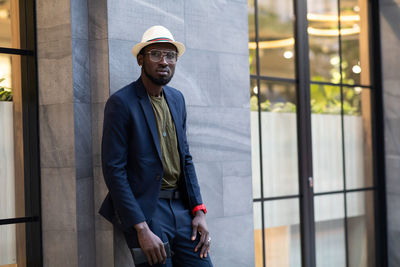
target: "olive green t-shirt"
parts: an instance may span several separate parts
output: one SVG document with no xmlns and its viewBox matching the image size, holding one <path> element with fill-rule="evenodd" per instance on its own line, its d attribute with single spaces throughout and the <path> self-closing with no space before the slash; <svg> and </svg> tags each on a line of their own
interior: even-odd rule
<svg viewBox="0 0 400 267">
<path fill-rule="evenodd" d="M 149 95 L 150 100 L 156 120 L 157 124 L 159 138 L 162 158 L 162 163 L 164 171 L 164 176 L 162 181 L 161 189 L 176 189 L 181 172 L 179 151 L 178 150 L 178 145 L 175 126 L 173 121 L 167 104 L 162 93 L 161 97 L 155 97 Z"/>
</svg>

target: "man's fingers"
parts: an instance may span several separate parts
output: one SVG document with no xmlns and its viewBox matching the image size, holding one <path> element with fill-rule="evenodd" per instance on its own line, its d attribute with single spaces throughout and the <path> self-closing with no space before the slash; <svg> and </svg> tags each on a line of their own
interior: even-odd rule
<svg viewBox="0 0 400 267">
<path fill-rule="evenodd" d="M 209 247 L 210 244 L 209 233 L 208 233 L 203 236 L 205 236 L 204 241 L 204 243 L 201 249 L 200 256 L 202 258 L 207 256 L 207 251 Z"/>
<path fill-rule="evenodd" d="M 205 241 L 206 236 L 208 236 L 208 234 L 201 234 L 200 236 L 200 240 L 196 247 L 195 248 L 195 252 L 199 251 L 197 250 L 200 249 L 202 247 Z"/>
<path fill-rule="evenodd" d="M 151 255 L 152 261 L 153 262 L 149 264 L 152 265 L 158 263 L 158 261 L 156 253 L 153 251 L 152 251 Z"/>
<path fill-rule="evenodd" d="M 143 252 L 145 253 L 148 263 L 151 265 L 153 264 L 152 259 L 151 253 L 148 251 Z"/>
<path fill-rule="evenodd" d="M 164 244 L 160 244 L 160 248 L 162 259 L 162 263 L 165 264 L 166 262 L 167 256 L 164 246 Z"/>
<path fill-rule="evenodd" d="M 198 227 L 197 225 L 192 225 L 192 234 L 191 239 L 193 242 L 196 238 L 197 231 Z"/>
<path fill-rule="evenodd" d="M 160 250 L 164 249 L 160 246 L 161 247 L 155 247 L 154 249 L 154 253 L 156 257 L 156 259 L 155 263 L 160 263 L 164 261 L 164 259 L 162 255 L 162 251 Z"/>
</svg>

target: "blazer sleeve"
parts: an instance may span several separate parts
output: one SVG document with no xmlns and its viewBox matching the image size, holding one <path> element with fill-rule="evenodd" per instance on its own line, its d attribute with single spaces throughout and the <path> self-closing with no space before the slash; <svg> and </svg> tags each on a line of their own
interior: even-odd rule
<svg viewBox="0 0 400 267">
<path fill-rule="evenodd" d="M 182 128 L 183 126 L 183 134 L 184 156 L 184 168 L 186 179 L 188 195 L 189 196 L 191 209 L 192 209 L 199 205 L 203 204 L 197 177 L 191 154 L 190 155 L 189 145 L 187 140 L 186 129 L 186 119 L 187 115 L 185 101 L 183 95 L 181 94 L 183 105 L 182 119 L 183 123 Z"/>
<path fill-rule="evenodd" d="M 102 168 L 105 181 L 110 193 L 113 204 L 118 216 L 121 221 L 123 229 L 126 230 L 141 222 L 145 221 L 145 217 L 133 193 L 128 181 L 127 170 L 128 141 L 129 135 L 129 126 L 130 118 L 128 109 L 122 99 L 116 95 L 112 95 L 106 103 L 104 114 L 104 120 L 101 152 L 102 162 Z"/>
</svg>

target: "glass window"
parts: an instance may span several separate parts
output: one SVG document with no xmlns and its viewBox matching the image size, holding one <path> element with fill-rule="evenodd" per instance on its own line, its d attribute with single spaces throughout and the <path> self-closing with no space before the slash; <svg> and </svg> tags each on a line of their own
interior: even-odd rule
<svg viewBox="0 0 400 267">
<path fill-rule="evenodd" d="M 254 232 L 255 252 L 255 266 L 258 267 L 262 267 L 263 265 L 263 245 L 262 220 L 261 203 L 259 202 L 254 202 L 253 205 L 254 226 Z"/>
<path fill-rule="evenodd" d="M 344 194 L 334 194 L 332 195 L 314 196 L 315 218 L 315 227 L 316 249 L 316 257 L 317 267 L 331 267 L 346 266 L 346 254 L 344 220 L 345 216 L 344 209 Z"/>
<path fill-rule="evenodd" d="M 295 78 L 295 66 L 294 61 L 295 57 L 294 52 L 294 25 L 293 4 L 292 0 L 271 1 L 265 0 L 258 0 L 258 12 L 259 44 L 258 42 L 260 57 L 260 75 L 265 76 L 270 76 L 288 78 Z M 254 46 L 250 41 L 250 54 L 252 54 L 252 48 Z"/>
<path fill-rule="evenodd" d="M 356 267 L 360 266 L 371 267 L 375 267 L 375 242 L 374 235 L 375 237 L 374 224 L 374 210 L 373 191 L 367 191 L 365 192 L 359 192 L 349 193 L 346 195 L 347 201 L 347 219 L 346 225 L 347 225 L 349 257 L 349 267 Z"/>
<path fill-rule="evenodd" d="M 260 101 L 261 115 L 261 123 L 262 151 L 263 185 L 263 193 L 264 197 L 269 197 L 291 195 L 298 195 L 298 164 L 297 141 L 296 104 L 296 93 L 294 84 L 290 83 L 265 81 L 261 79 L 260 84 L 260 89 L 256 89 Z"/>
<path fill-rule="evenodd" d="M 307 16 L 308 22 L 309 50 L 310 70 L 311 81 L 319 81 L 335 83 L 340 83 L 340 70 L 339 66 L 340 62 L 339 49 L 338 24 L 338 13 L 337 0 L 308 0 L 308 12 Z"/>
<path fill-rule="evenodd" d="M 342 60 L 342 66 L 343 84 L 355 84 L 370 85 L 369 51 L 368 14 L 368 2 L 365 0 L 341 0 L 340 3 L 341 30 Z"/>
<path fill-rule="evenodd" d="M 251 74 L 255 75 L 257 71 L 256 68 L 256 64 L 257 60 L 256 51 L 257 44 L 256 43 L 256 38 L 255 17 L 255 11 L 254 0 L 248 0 L 248 18 L 249 38 L 249 62 L 250 74 Z"/>
<path fill-rule="evenodd" d="M 261 198 L 261 183 L 260 150 L 259 115 L 258 110 L 257 79 L 251 79 L 250 84 L 250 93 L 251 97 L 250 101 L 251 105 L 251 115 L 250 113 L 251 119 L 251 142 L 252 164 L 252 174 L 253 194 L 253 198 Z"/>
<path fill-rule="evenodd" d="M 15 55 L 0 54 L 0 134 L 2 138 L 0 138 L 0 219 L 19 217 L 25 217 L 24 191 L 23 160 L 23 152 L 22 148 L 23 144 L 22 135 L 22 119 L 20 111 L 22 109 L 21 102 L 21 56 Z"/>
<path fill-rule="evenodd" d="M 344 96 L 343 105 L 344 112 L 343 121 L 345 158 L 346 189 L 354 189 L 373 186 L 372 133 L 371 96 L 370 89 L 366 88 L 356 87 L 352 88 L 344 86 L 343 91 Z"/>
<path fill-rule="evenodd" d="M 13 267 L 22 266 L 26 266 L 26 261 L 25 256 L 26 254 L 25 224 L 23 223 L 19 224 L 0 225 L 0 266 Z"/>
<path fill-rule="evenodd" d="M 311 84 L 311 105 L 312 113 L 311 117 L 312 131 L 312 151 L 313 165 L 314 187 L 314 192 L 322 192 L 339 190 L 343 190 L 343 160 L 341 110 L 341 96 L 340 87 L 328 85 Z"/>
<path fill-rule="evenodd" d="M 19 11 L 19 1 L 15 0 L 4 0 L 0 2 L 0 47 L 15 48 L 20 48 L 20 35 L 19 28 L 20 30 Z"/>
<path fill-rule="evenodd" d="M 299 215 L 299 203 L 298 199 L 286 199 L 284 200 L 268 201 L 264 203 L 265 237 L 265 249 L 266 265 L 274 267 L 288 266 L 293 267 L 301 267 L 300 231 L 299 222 L 300 213 Z"/>
</svg>

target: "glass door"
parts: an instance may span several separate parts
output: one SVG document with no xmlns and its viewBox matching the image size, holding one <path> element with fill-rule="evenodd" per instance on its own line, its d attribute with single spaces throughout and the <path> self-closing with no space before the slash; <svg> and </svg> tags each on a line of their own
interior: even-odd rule
<svg viewBox="0 0 400 267">
<path fill-rule="evenodd" d="M 368 9 L 366 0 L 308 0 L 307 9 L 310 72 L 310 92 L 312 149 L 314 218 L 315 228 L 315 248 L 316 266 L 375 266 L 374 195 L 372 137 L 371 95 L 368 23 Z"/>
<path fill-rule="evenodd" d="M 373 101 L 374 89 L 371 82 L 369 20 L 368 0 L 305 0 L 301 1 L 283 0 L 248 0 L 250 87 L 254 213 L 255 258 L 256 266 L 310 267 L 321 266 L 369 267 L 376 266 L 376 231 L 375 200 L 377 192 L 373 155 Z"/>
</svg>

